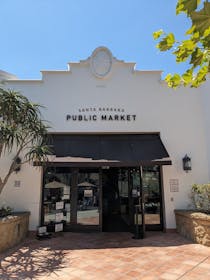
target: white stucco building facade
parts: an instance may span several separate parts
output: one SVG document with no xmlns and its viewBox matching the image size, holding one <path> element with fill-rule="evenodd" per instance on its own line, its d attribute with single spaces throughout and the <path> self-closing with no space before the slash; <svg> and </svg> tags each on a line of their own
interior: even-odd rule
<svg viewBox="0 0 210 280">
<path fill-rule="evenodd" d="M 88 59 L 75 63 L 69 63 L 66 71 L 42 71 L 42 80 L 21 80 L 14 78 L 6 77 L 6 87 L 20 91 L 32 101 L 44 105 L 43 118 L 50 122 L 51 129 L 50 133 L 57 135 L 78 135 L 82 136 L 87 135 L 142 135 L 158 134 L 169 156 L 171 164 L 160 164 L 160 182 L 161 202 L 158 206 L 161 217 L 162 229 L 172 229 L 176 227 L 175 222 L 174 209 L 183 209 L 189 207 L 189 195 L 191 186 L 195 183 L 209 183 L 210 159 L 210 119 L 209 106 L 210 102 L 209 81 L 197 89 L 181 87 L 175 90 L 169 88 L 161 79 L 161 71 L 135 71 L 135 63 L 130 63 L 115 59 L 106 47 L 98 47 Z M 31 165 L 25 164 L 18 173 L 12 175 L 2 193 L 0 198 L 0 202 L 12 207 L 17 211 L 30 211 L 30 230 L 35 230 L 37 226 L 45 223 L 43 204 L 48 201 L 43 198 L 44 194 L 43 171 L 41 167 L 37 168 Z M 188 172 L 183 170 L 182 159 L 186 154 L 191 158 L 192 170 Z M 104 170 L 113 169 L 109 165 L 104 163 L 104 166 L 95 164 L 94 169 Z M 1 172 L 4 172 L 9 157 L 1 160 Z M 103 196 L 98 205 L 99 213 L 103 212 Z M 125 174 L 131 174 L 127 171 L 131 167 L 124 165 L 117 168 L 123 168 Z M 121 210 L 128 206 L 130 202 L 121 202 Z M 160 202 L 150 200 L 147 207 Z M 67 211 L 72 198 L 65 203 Z M 68 168 L 69 158 L 65 161 L 65 168 Z M 103 223 L 103 213 L 98 223 Z M 19 187 L 15 186 L 15 181 L 19 181 Z M 94 197 L 94 192 L 88 194 Z M 131 191 L 131 196 L 136 193 Z M 148 211 L 149 215 L 155 214 Z M 99 228 L 103 231 L 103 225 Z M 3 73 L 0 78 L 4 79 Z M 60 163 L 59 168 L 63 168 Z M 80 168 L 78 164 L 75 168 Z M 128 182 L 132 181 L 128 177 Z M 126 210 L 128 215 L 130 210 Z M 155 166 L 154 162 L 150 165 Z M 104 187 L 102 182 L 100 186 Z"/>
</svg>

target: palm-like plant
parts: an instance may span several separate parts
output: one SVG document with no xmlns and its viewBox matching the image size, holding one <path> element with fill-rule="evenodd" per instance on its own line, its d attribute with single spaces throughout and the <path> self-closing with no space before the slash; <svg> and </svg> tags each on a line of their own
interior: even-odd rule
<svg viewBox="0 0 210 280">
<path fill-rule="evenodd" d="M 3 178 L 0 173 L 0 195 L 10 176 L 15 170 L 17 166 L 16 162 L 20 155 L 23 157 L 21 164 L 34 161 L 40 161 L 45 162 L 50 151 L 47 141 L 47 129 L 49 128 L 42 119 L 40 109 L 42 106 L 31 102 L 19 92 L 11 90 L 0 88 L 0 158 L 7 153 L 15 152 L 15 156 L 13 158 L 5 176 Z"/>
</svg>

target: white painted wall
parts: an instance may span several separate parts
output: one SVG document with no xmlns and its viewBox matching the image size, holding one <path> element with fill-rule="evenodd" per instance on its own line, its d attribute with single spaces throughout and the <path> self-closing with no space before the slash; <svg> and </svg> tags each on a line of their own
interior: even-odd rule
<svg viewBox="0 0 210 280">
<path fill-rule="evenodd" d="M 174 208 L 186 208 L 189 203 L 188 196 L 190 187 L 194 183 L 203 183 L 209 181 L 208 164 L 210 157 L 210 151 L 207 143 L 210 139 L 210 132 L 209 125 L 210 119 L 208 107 L 210 96 L 207 90 L 208 85 L 199 89 L 181 88 L 174 90 L 168 88 L 161 80 L 160 71 L 134 71 L 134 64 L 121 62 L 114 58 L 111 73 L 105 78 L 101 79 L 97 78 L 92 74 L 90 66 L 90 59 L 79 63 L 70 64 L 71 71 L 44 71 L 42 81 L 8 81 L 7 87 L 19 90 L 34 102 L 38 102 L 47 108 L 43 111 L 44 118 L 51 122 L 52 131 L 61 132 L 160 132 L 162 140 L 171 157 L 173 165 L 163 167 L 164 190 L 166 213 L 166 228 L 175 228 Z M 22 184 L 21 188 L 17 190 L 13 188 L 13 181 L 15 177 L 11 179 L 3 194 L 3 198 L 9 205 L 14 205 L 15 209 L 31 210 L 31 230 L 38 226 L 40 206 L 41 172 L 33 171 L 32 167 L 25 167 L 19 174 Z M 66 122 L 66 114 L 78 114 L 78 109 L 89 107 L 115 107 L 124 108 L 128 114 L 137 114 L 136 122 L 123 122 L 115 121 L 104 122 L 100 121 L 94 122 Z M 186 174 L 182 169 L 182 159 L 186 153 L 192 158 L 192 171 Z M 169 179 L 179 179 L 179 193 L 170 193 Z"/>
<path fill-rule="evenodd" d="M 19 172 L 12 174 L 2 192 L 0 196 L 0 206 L 9 206 L 15 211 L 30 211 L 29 226 L 30 230 L 36 230 L 36 228 L 40 223 L 40 210 L 41 194 L 42 176 L 42 172 L 41 168 L 36 168 L 29 164 L 24 164 Z M 11 156 L 6 156 L 6 158 L 0 160 L 0 175 L 3 176 L 7 173 L 8 167 L 11 162 L 11 160 L 14 156 L 14 154 L 9 155 Z M 20 181 L 20 187 L 15 187 L 15 181 Z"/>
<path fill-rule="evenodd" d="M 209 92 L 210 86 L 210 76 L 208 76 L 208 78 L 206 82 L 200 87 L 200 90 L 202 98 L 202 104 L 204 120 L 206 137 L 207 145 L 207 149 L 208 161 L 209 165 L 208 168 L 210 171 L 210 90 Z"/>
</svg>

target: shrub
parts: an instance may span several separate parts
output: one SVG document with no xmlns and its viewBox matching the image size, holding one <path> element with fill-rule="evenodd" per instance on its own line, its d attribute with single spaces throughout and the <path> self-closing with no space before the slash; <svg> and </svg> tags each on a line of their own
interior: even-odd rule
<svg viewBox="0 0 210 280">
<path fill-rule="evenodd" d="M 197 210 L 207 213 L 210 213 L 210 184 L 194 184 L 192 187 L 191 197 L 193 205 L 193 207 Z"/>
<path fill-rule="evenodd" d="M 11 214 L 12 210 L 11 208 L 7 206 L 8 207 L 1 207 L 0 210 L 0 218 L 3 217 L 5 217 Z"/>
</svg>

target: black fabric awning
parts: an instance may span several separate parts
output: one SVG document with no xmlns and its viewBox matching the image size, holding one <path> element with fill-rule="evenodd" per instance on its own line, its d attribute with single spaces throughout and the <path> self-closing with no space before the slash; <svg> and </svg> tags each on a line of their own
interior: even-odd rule
<svg viewBox="0 0 210 280">
<path fill-rule="evenodd" d="M 71 166 L 124 166 L 138 166 L 144 164 L 158 164 L 167 165 L 171 164 L 168 153 L 163 144 L 158 133 L 154 134 L 72 134 L 68 135 L 56 134 L 52 134 L 50 138 L 53 150 L 55 156 L 53 162 L 62 164 L 67 163 Z"/>
</svg>

